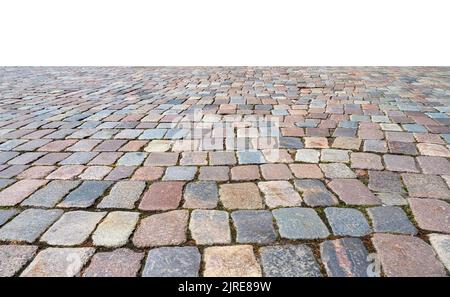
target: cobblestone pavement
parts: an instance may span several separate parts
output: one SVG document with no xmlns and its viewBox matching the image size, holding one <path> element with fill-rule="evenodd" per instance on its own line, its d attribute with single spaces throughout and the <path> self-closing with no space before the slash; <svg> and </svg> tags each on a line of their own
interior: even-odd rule
<svg viewBox="0 0 450 297">
<path fill-rule="evenodd" d="M 378 276 L 449 276 L 450 262 L 450 68 L 103 68 L 0 68 L 0 276 Z"/>
</svg>

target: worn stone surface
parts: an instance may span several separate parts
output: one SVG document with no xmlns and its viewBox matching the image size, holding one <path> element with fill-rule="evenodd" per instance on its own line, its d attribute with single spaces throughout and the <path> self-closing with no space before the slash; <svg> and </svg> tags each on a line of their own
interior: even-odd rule
<svg viewBox="0 0 450 297">
<path fill-rule="evenodd" d="M 212 181 L 199 181 L 187 184 L 185 190 L 183 197 L 185 201 L 183 205 L 184 208 L 204 208 L 206 209 L 211 208 L 215 208 L 218 202 L 219 198 L 218 188 L 216 182 Z"/>
<path fill-rule="evenodd" d="M 442 232 L 446 233 L 450 233 L 450 204 L 445 202 L 434 199 L 429 199 L 410 198 L 408 201 L 410 205 L 414 218 L 421 229 L 432 231 Z"/>
<path fill-rule="evenodd" d="M 231 242 L 231 236 L 229 222 L 229 217 L 228 213 L 224 211 L 214 210 L 193 210 L 191 214 L 189 225 L 189 229 L 192 237 L 198 245 L 203 245 L 222 244 Z"/>
<path fill-rule="evenodd" d="M 273 226 L 273 217 L 270 211 L 262 210 L 237 210 L 239 211 L 234 211 L 231 215 L 235 227 L 237 232 L 236 239 L 237 243 L 259 243 L 261 244 L 274 242 L 277 236 L 275 230 Z"/>
<path fill-rule="evenodd" d="M 196 277 L 199 275 L 201 255 L 196 247 L 162 247 L 160 248 L 156 248 L 149 251 L 143 272 L 142 271 L 142 276 L 147 277 Z"/>
<path fill-rule="evenodd" d="M 405 185 L 409 194 L 409 196 L 414 197 L 437 198 L 446 199 L 450 199 L 450 191 L 444 181 L 441 177 L 435 175 L 415 174 L 408 174 L 404 173 L 406 174 L 402 174 L 402 178 Z"/>
<path fill-rule="evenodd" d="M 279 233 L 282 238 L 295 239 L 310 239 L 325 238 L 329 236 L 329 232 L 326 226 L 317 214 L 313 209 L 294 207 L 292 208 L 281 208 L 273 210 L 272 212 L 278 226 Z"/>
<path fill-rule="evenodd" d="M 89 260 L 95 252 L 94 248 L 84 247 L 86 248 L 48 248 L 40 252 L 29 265 L 20 275 L 24 277 L 64 277 L 79 276 L 81 269 Z"/>
<path fill-rule="evenodd" d="M 418 231 L 410 221 L 404 211 L 400 207 L 392 206 L 382 206 L 380 207 L 373 207 L 368 209 L 367 211 L 372 221 L 374 230 L 376 232 L 397 233 L 410 234 L 415 235 Z"/>
<path fill-rule="evenodd" d="M 360 211 L 355 209 L 345 208 L 329 207 L 325 209 L 325 214 L 334 234 L 340 236 L 364 236 L 370 233 L 371 229 L 367 221 L 364 216 Z"/>
<path fill-rule="evenodd" d="M 83 277 L 136 277 L 141 266 L 141 262 L 144 257 L 144 253 L 139 252 L 135 252 L 129 249 L 123 248 L 121 249 L 117 249 L 111 252 L 100 252 L 95 254 L 92 258 L 88 267 L 83 271 Z"/>
<path fill-rule="evenodd" d="M 327 206 L 334 205 L 338 204 L 338 200 L 325 186 L 320 180 L 316 179 L 304 179 L 300 180 L 296 180 L 294 183 L 295 188 L 302 193 L 303 199 L 305 203 L 309 206 L 314 206 L 312 207 L 321 206 Z"/>
<path fill-rule="evenodd" d="M 110 212 L 105 218 L 99 225 L 95 231 L 92 236 L 93 244 L 97 246 L 115 247 L 122 246 L 126 244 L 130 236 L 136 225 L 139 218 L 139 213 L 135 212 L 129 212 L 117 211 L 115 212 Z"/>
<path fill-rule="evenodd" d="M 446 269 L 449 270 L 450 266 L 450 235 L 436 234 L 429 234 L 428 236 L 431 244 L 441 262 L 445 265 Z"/>
<path fill-rule="evenodd" d="M 175 210 L 159 214 L 152 215 L 141 220 L 135 232 L 132 240 L 134 245 L 138 247 L 145 247 L 169 245 L 178 245 L 184 243 L 186 240 L 186 233 L 189 213 L 185 210 Z"/>
<path fill-rule="evenodd" d="M 446 275 L 443 265 L 437 258 L 435 253 L 431 246 L 427 244 L 422 240 L 416 237 L 405 235 L 379 234 L 375 234 L 372 239 L 372 242 L 377 252 L 384 274 L 391 277 L 399 277 L 438 276 L 442 276 Z"/>
<path fill-rule="evenodd" d="M 99 208 L 114 208 L 133 209 L 136 202 L 140 197 L 145 188 L 145 182 L 139 181 L 120 181 L 115 183 L 107 196 L 105 196 L 97 206 Z"/>
<path fill-rule="evenodd" d="M 260 195 L 258 187 L 254 183 L 250 183 L 245 183 L 226 184 L 220 185 L 219 193 L 221 202 L 225 208 L 230 209 L 258 209 L 263 207 L 262 199 Z"/>
<path fill-rule="evenodd" d="M 81 185 L 64 198 L 57 206 L 67 208 L 73 207 L 86 208 L 94 204 L 96 200 L 102 196 L 107 189 L 113 184 L 108 181 L 84 181 Z"/>
<path fill-rule="evenodd" d="M 0 192 L 0 206 L 13 206 L 21 202 L 30 195 L 48 182 L 45 180 L 20 180 Z"/>
<path fill-rule="evenodd" d="M 237 246 L 209 247 L 204 250 L 204 258 L 205 266 L 203 276 L 210 277 L 256 277 L 261 276 L 261 269 L 255 257 L 252 246 L 248 245 L 240 245 Z"/>
<path fill-rule="evenodd" d="M 80 181 L 72 181 L 58 180 L 54 180 L 49 183 L 31 195 L 31 196 L 21 203 L 22 206 L 50 207 L 53 207 L 60 201 L 72 190 L 77 187 L 80 183 Z"/>
<path fill-rule="evenodd" d="M 5 241 L 20 241 L 32 243 L 51 225 L 63 214 L 63 210 L 52 209 L 54 210 L 32 209 L 26 209 L 9 222 L 0 228 L 0 240 Z"/>
<path fill-rule="evenodd" d="M 182 197 L 182 193 L 184 182 L 156 182 L 151 184 L 147 191 L 142 198 L 139 205 L 139 209 L 144 210 L 163 210 L 176 209 L 179 205 Z"/>
<path fill-rule="evenodd" d="M 106 214 L 105 212 L 72 211 L 71 212 L 67 212 L 43 234 L 40 240 L 51 245 L 72 246 L 81 244 L 85 242 L 100 221 Z"/>
<path fill-rule="evenodd" d="M 307 245 L 284 245 L 282 246 L 272 246 L 262 247 L 260 250 L 262 266 L 263 266 L 264 275 L 268 277 L 320 277 L 321 275 L 320 268 L 317 261 L 314 256 L 312 251 Z"/>
<path fill-rule="evenodd" d="M 0 245 L 0 277 L 12 277 L 35 255 L 38 248 L 37 246 L 13 245 Z"/>
<path fill-rule="evenodd" d="M 343 239 L 332 240 L 321 243 L 320 248 L 321 258 L 325 267 L 328 276 L 333 277 L 356 277 L 379 276 L 368 273 L 370 263 L 368 260 L 368 252 L 361 240 L 356 238 L 341 238 Z"/>
<path fill-rule="evenodd" d="M 19 210 L 15 209 L 0 209 L 0 227 L 13 217 L 19 213 Z"/>
<path fill-rule="evenodd" d="M 273 208 L 280 206 L 296 206 L 301 205 L 302 200 L 300 194 L 295 191 L 293 187 L 289 182 L 285 181 L 270 181 L 266 182 L 259 182 L 258 185 L 261 191 L 264 193 L 265 203 L 268 207 Z"/>
<path fill-rule="evenodd" d="M 350 205 L 376 205 L 382 203 L 363 183 L 356 179 L 333 179 L 328 185 L 332 191 L 338 195 L 339 199 Z"/>
</svg>

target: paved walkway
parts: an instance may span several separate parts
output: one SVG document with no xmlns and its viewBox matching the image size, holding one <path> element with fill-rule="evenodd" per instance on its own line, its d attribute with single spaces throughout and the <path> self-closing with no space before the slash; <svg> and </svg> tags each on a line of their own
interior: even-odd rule
<svg viewBox="0 0 450 297">
<path fill-rule="evenodd" d="M 110 275 L 149 276 L 441 276 L 450 274 L 450 68 L 121 68 L 0 68 L 0 276 L 106 276 Z"/>
</svg>

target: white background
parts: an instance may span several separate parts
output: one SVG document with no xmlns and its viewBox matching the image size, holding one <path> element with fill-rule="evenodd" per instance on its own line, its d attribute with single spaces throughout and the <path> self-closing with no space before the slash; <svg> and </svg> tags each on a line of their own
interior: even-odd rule
<svg viewBox="0 0 450 297">
<path fill-rule="evenodd" d="M 444 0 L 273 0 L 72 0 L 0 0 L 0 65 L 170 65 L 174 66 L 193 65 L 398 65 L 450 65 L 449 28 L 450 1 Z"/>
</svg>

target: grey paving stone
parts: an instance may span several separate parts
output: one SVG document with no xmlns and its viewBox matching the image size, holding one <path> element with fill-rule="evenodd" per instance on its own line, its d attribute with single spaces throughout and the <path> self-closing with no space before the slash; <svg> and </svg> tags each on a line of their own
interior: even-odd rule
<svg viewBox="0 0 450 297">
<path fill-rule="evenodd" d="M 364 236 L 370 233 L 371 229 L 367 221 L 362 213 L 356 209 L 344 208 L 329 207 L 325 209 L 325 214 L 334 234 L 340 236 Z"/>
<path fill-rule="evenodd" d="M 198 245 L 207 245 L 225 243 L 231 243 L 231 236 L 229 224 L 229 217 L 228 213 L 224 211 L 214 210 L 192 210 L 189 226 L 189 228 L 192 237 Z"/>
<path fill-rule="evenodd" d="M 326 226 L 314 210 L 309 208 L 304 208 L 295 207 L 291 208 L 284 208 L 274 209 L 272 212 L 278 226 L 280 235 L 282 238 L 295 239 L 310 239 L 325 238 L 329 236 L 329 232 Z"/>
<path fill-rule="evenodd" d="M 405 213 L 400 207 L 392 206 L 382 206 L 378 207 L 373 207 L 368 209 L 368 213 L 373 223 L 374 231 L 377 232 L 397 233 L 410 234 L 415 235 L 418 231 L 414 226 L 409 220 Z"/>
<path fill-rule="evenodd" d="M 142 276 L 147 277 L 196 277 L 199 275 L 201 255 L 196 247 L 162 247 L 160 248 L 156 248 L 149 251 L 143 272 L 142 271 Z"/>
<path fill-rule="evenodd" d="M 0 226 L 1 226 L 7 222 L 10 219 L 14 216 L 19 213 L 19 210 L 15 209 L 0 209 Z"/>
<path fill-rule="evenodd" d="M 109 252 L 97 252 L 92 258 L 88 267 L 83 271 L 83 277 L 136 277 L 141 267 L 141 262 L 144 257 L 144 253 L 140 252 L 135 252 L 129 249 L 122 248 Z"/>
<path fill-rule="evenodd" d="M 0 179 L 0 190 L 1 190 L 7 187 L 16 181 L 17 180 L 11 179 Z"/>
<path fill-rule="evenodd" d="M 163 180 L 186 181 L 193 180 L 197 171 L 197 167 L 191 166 L 173 166 L 167 168 L 165 174 L 162 179 Z"/>
<path fill-rule="evenodd" d="M 375 171 L 369 170 L 369 182 L 368 186 L 370 190 L 380 192 L 406 193 L 403 187 L 400 177 L 398 173 L 387 171 Z"/>
<path fill-rule="evenodd" d="M 448 270 L 450 270 L 450 235 L 438 234 L 430 234 L 428 235 L 431 245 L 436 252 L 439 259 L 444 265 L 447 269 Z"/>
<path fill-rule="evenodd" d="M 238 162 L 240 164 L 259 164 L 266 163 L 265 159 L 260 151 L 254 150 L 256 151 L 239 151 L 237 152 Z"/>
<path fill-rule="evenodd" d="M 356 238 L 344 238 L 330 241 L 324 241 L 320 246 L 321 258 L 327 272 L 327 275 L 331 277 L 361 277 L 374 276 L 367 272 L 370 271 L 370 263 L 368 260 L 368 252 L 361 240 Z"/>
<path fill-rule="evenodd" d="M 116 247 L 122 246 L 126 244 L 136 225 L 139 218 L 139 213 L 135 212 L 129 212 L 117 211 L 115 212 L 110 212 L 102 222 L 101 222 L 92 236 L 93 244 L 97 246 Z"/>
<path fill-rule="evenodd" d="M 356 178 L 356 174 L 346 165 L 341 163 L 330 163 L 328 164 L 319 164 L 319 166 L 323 172 L 325 176 L 325 177 L 333 179 L 334 178 L 349 179 Z"/>
<path fill-rule="evenodd" d="M 24 277 L 67 277 L 78 276 L 82 268 L 89 260 L 96 250 L 93 248 L 83 247 L 85 248 L 48 248 L 40 252 L 39 253 L 30 264 L 20 275 Z"/>
<path fill-rule="evenodd" d="M 72 190 L 80 184 L 80 181 L 54 180 L 49 183 L 34 193 L 20 204 L 23 206 L 52 207 L 53 207 L 60 201 Z"/>
<path fill-rule="evenodd" d="M 377 193 L 376 195 L 381 201 L 383 205 L 393 206 L 398 205 L 407 205 L 408 203 L 407 201 L 401 194 L 397 193 L 389 193 L 379 192 L 381 193 Z"/>
<path fill-rule="evenodd" d="M 133 209 L 137 200 L 139 200 L 140 197 L 145 188 L 146 185 L 144 181 L 127 181 L 117 181 L 111 189 L 108 195 L 104 197 L 101 201 L 97 206 L 97 208 L 112 208 Z"/>
<path fill-rule="evenodd" d="M 53 245 L 69 246 L 83 244 L 100 221 L 106 214 L 105 212 L 70 211 L 72 212 L 67 212 L 54 224 L 45 232 L 41 238 L 41 241 Z"/>
<path fill-rule="evenodd" d="M 85 165 L 90 162 L 93 158 L 97 156 L 99 154 L 96 152 L 75 152 L 65 159 L 59 162 L 60 165 Z"/>
<path fill-rule="evenodd" d="M 184 195 L 184 201 L 183 207 L 186 208 L 206 209 L 215 208 L 217 205 L 219 198 L 218 188 L 216 182 L 212 181 L 199 181 L 197 182 L 192 182 L 187 184 L 185 188 Z"/>
<path fill-rule="evenodd" d="M 12 220 L 0 229 L 0 240 L 7 241 L 22 241 L 30 243 L 34 242 L 41 234 L 63 214 L 63 210 L 58 210 L 26 209 Z"/>
<path fill-rule="evenodd" d="M 273 218 L 271 212 L 266 210 L 237 210 L 239 211 L 234 211 L 231 215 L 234 224 L 237 231 L 236 241 L 239 243 L 273 243 L 276 239 L 276 234 L 275 230 L 273 226 Z"/>
<path fill-rule="evenodd" d="M 12 277 L 35 255 L 38 248 L 37 246 L 13 245 L 0 245 L 0 277 Z"/>
<path fill-rule="evenodd" d="M 117 165 L 122 166 L 137 166 L 141 165 L 147 156 L 147 153 L 139 152 L 127 152 L 129 153 L 125 153 L 117 162 Z"/>
<path fill-rule="evenodd" d="M 260 248 L 261 260 L 265 277 L 320 277 L 321 276 L 320 268 L 315 258 L 311 249 L 305 245 L 282 245 L 278 246 L 269 246 Z"/>
<path fill-rule="evenodd" d="M 327 206 L 336 205 L 339 203 L 337 198 L 326 188 L 322 181 L 315 179 L 302 179 L 298 180 L 295 180 L 294 183 L 295 188 L 302 193 L 303 199 L 306 204 L 313 207 L 320 206 Z"/>
<path fill-rule="evenodd" d="M 109 181 L 84 181 L 81 185 L 70 193 L 63 201 L 58 204 L 58 207 L 62 207 L 67 208 L 75 207 L 86 208 L 92 206 L 99 197 L 103 195 L 106 190 L 113 184 Z"/>
</svg>

